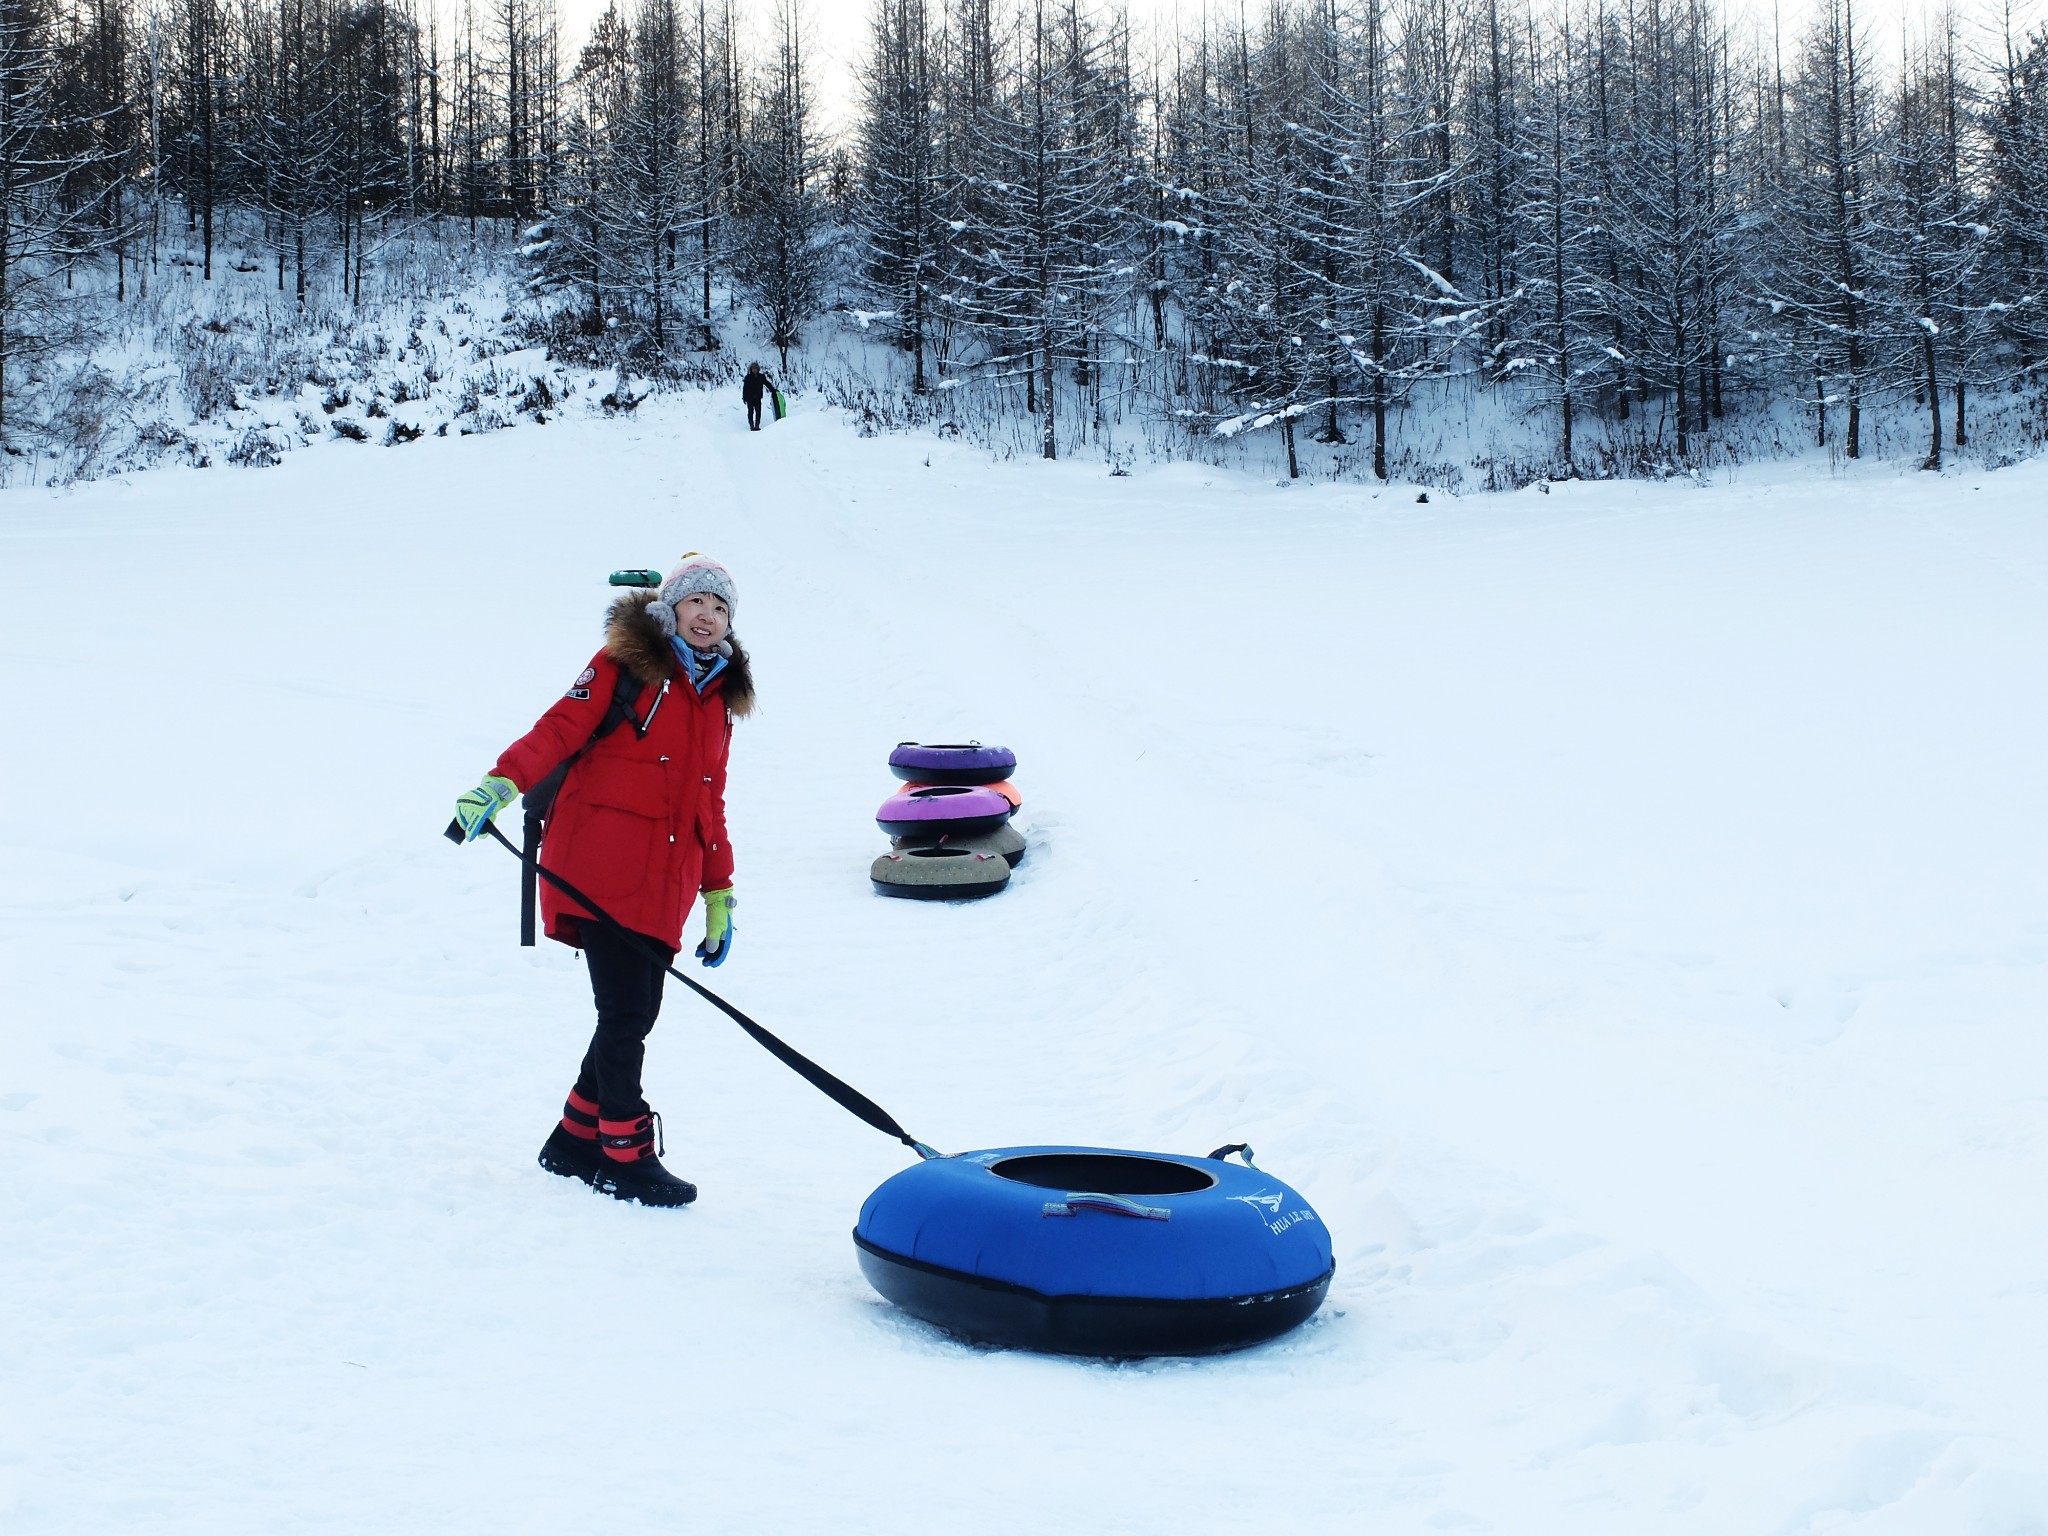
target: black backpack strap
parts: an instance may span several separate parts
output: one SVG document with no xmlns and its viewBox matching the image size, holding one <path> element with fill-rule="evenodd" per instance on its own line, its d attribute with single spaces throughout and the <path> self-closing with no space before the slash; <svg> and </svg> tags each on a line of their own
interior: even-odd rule
<svg viewBox="0 0 2048 1536">
<path fill-rule="evenodd" d="M 524 814 L 522 843 L 520 851 L 522 866 L 520 901 L 520 946 L 533 948 L 536 943 L 536 922 L 538 859 L 543 829 L 543 817 L 535 810 L 527 809 Z"/>
<path fill-rule="evenodd" d="M 523 796 L 524 820 L 521 853 L 522 871 L 520 914 L 520 946 L 533 947 L 536 943 L 536 919 L 539 852 L 552 807 L 570 768 L 613 730 L 630 721 L 638 738 L 645 735 L 647 723 L 636 715 L 636 704 L 644 689 L 643 679 L 622 666 L 605 713 L 587 741 Z"/>
</svg>

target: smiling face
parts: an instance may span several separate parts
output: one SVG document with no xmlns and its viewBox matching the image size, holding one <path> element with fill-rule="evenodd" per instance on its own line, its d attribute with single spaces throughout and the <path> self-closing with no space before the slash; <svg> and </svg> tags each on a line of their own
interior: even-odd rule
<svg viewBox="0 0 2048 1536">
<path fill-rule="evenodd" d="M 674 609 L 678 636 L 697 650 L 713 650 L 724 640 L 730 629 L 727 605 L 722 599 L 711 593 L 691 593 L 677 601 Z"/>
</svg>

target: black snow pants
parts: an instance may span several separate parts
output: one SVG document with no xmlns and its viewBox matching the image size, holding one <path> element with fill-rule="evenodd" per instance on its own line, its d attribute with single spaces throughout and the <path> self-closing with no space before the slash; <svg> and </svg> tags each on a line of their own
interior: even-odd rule
<svg viewBox="0 0 2048 1536">
<path fill-rule="evenodd" d="M 747 400 L 746 405 L 750 429 L 756 431 L 761 429 L 763 402 L 758 396 Z"/>
<path fill-rule="evenodd" d="M 660 1011 L 665 971 L 620 931 L 604 923 L 580 923 L 583 950 L 598 1016 L 596 1028 L 579 1072 L 577 1087 L 581 1095 L 598 1103 L 603 1120 L 627 1120 L 646 1112 L 641 1080 L 645 1041 Z M 638 934 L 639 940 L 672 963 L 675 953 L 656 940 Z"/>
</svg>

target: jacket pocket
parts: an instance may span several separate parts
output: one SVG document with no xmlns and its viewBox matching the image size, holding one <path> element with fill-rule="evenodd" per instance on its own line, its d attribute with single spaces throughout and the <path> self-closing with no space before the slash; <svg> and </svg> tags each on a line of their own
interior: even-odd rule
<svg viewBox="0 0 2048 1536">
<path fill-rule="evenodd" d="M 662 768 L 658 763 L 591 757 L 573 771 L 564 791 L 565 811 L 550 828 L 548 841 L 559 842 L 558 853 L 566 874 L 628 926 L 646 929 L 649 919 L 642 908 L 661 905 L 670 859 L 670 813 Z"/>
<path fill-rule="evenodd" d="M 668 819 L 669 807 L 665 771 L 660 763 L 592 754 L 580 767 L 582 781 L 580 798 L 591 806 L 630 813 L 654 821 Z"/>
</svg>

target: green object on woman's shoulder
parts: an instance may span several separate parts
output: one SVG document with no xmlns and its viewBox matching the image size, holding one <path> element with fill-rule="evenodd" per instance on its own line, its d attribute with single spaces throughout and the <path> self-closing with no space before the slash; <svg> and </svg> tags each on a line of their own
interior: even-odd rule
<svg viewBox="0 0 2048 1536">
<path fill-rule="evenodd" d="M 661 585 L 662 577 L 659 572 L 645 569 L 626 569 L 613 571 L 609 578 L 609 584 L 616 587 L 657 588 Z"/>
</svg>

